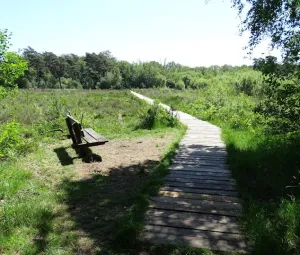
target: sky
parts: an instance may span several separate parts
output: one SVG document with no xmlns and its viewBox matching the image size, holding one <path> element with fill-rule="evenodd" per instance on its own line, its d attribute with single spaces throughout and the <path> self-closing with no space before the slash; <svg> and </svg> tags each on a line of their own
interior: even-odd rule
<svg viewBox="0 0 300 255">
<path fill-rule="evenodd" d="M 39 52 L 50 51 L 58 55 L 72 53 L 83 55 L 87 52 L 93 52 L 97 53 L 108 50 L 119 60 L 125 60 L 130 62 L 145 61 L 157 61 L 161 63 L 165 61 L 174 61 L 183 65 L 191 66 L 230 65 L 252 65 L 252 60 L 247 58 L 247 51 L 243 49 L 247 44 L 249 35 L 239 36 L 239 26 L 241 22 L 236 10 L 231 8 L 230 0 L 211 0 L 207 3 L 203 0 L 0 0 L 1 11 L 0 22 L 0 29 L 7 29 L 13 33 L 11 41 L 12 45 L 10 50 L 15 51 L 29 46 Z M 267 44 L 263 43 L 254 53 L 253 57 L 260 57 L 262 53 L 268 54 Z"/>
</svg>

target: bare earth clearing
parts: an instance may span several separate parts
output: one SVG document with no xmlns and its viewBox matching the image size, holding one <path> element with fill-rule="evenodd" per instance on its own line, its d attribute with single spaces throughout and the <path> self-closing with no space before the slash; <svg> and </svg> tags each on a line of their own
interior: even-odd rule
<svg viewBox="0 0 300 255">
<path fill-rule="evenodd" d="M 92 162 L 88 164 L 80 164 L 77 166 L 78 178 L 84 178 L 89 177 L 94 174 L 108 175 L 117 169 L 128 168 L 128 170 L 134 172 L 137 170 L 147 173 L 160 161 L 163 153 L 166 148 L 170 143 L 173 138 L 170 136 L 163 136 L 159 138 L 144 137 L 142 138 L 128 139 L 112 141 L 103 146 L 97 146 L 92 149 L 93 153 L 102 156 L 102 162 Z"/>
</svg>

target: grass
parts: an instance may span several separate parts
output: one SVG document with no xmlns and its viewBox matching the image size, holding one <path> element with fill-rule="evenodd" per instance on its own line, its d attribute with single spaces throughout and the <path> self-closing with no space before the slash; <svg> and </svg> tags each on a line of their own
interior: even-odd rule
<svg viewBox="0 0 300 255">
<path fill-rule="evenodd" d="M 134 137 L 161 132 L 165 127 L 161 129 L 157 128 L 150 132 L 146 129 L 133 129 L 140 124 L 140 115 L 148 108 L 147 104 L 136 98 L 127 91 L 109 91 L 93 92 L 73 90 L 53 91 L 49 91 L 21 90 L 15 99 L 9 98 L 2 100 L 1 104 L 0 119 L 0 123 L 6 123 L 14 120 L 26 127 L 33 127 L 39 133 L 52 137 L 54 133 L 46 133 L 46 132 L 59 128 L 66 132 L 67 130 L 64 119 L 68 111 L 77 119 L 82 122 L 84 127 L 93 127 L 95 131 L 110 139 Z"/>
<path fill-rule="evenodd" d="M 164 90 L 139 90 L 140 93 L 154 99 L 217 125 L 222 128 L 222 135 L 227 147 L 228 155 L 228 162 L 236 179 L 239 193 L 242 200 L 245 214 L 242 220 L 249 243 L 253 246 L 252 254 L 300 254 L 300 133 L 296 132 L 283 135 L 270 135 L 265 124 L 264 118 L 254 111 L 257 99 L 243 94 L 237 94 L 232 88 L 224 86 L 216 86 L 204 90 L 194 91 L 188 90 L 184 91 Z"/>
<path fill-rule="evenodd" d="M 167 174 L 167 167 L 178 143 L 185 131 L 184 127 L 177 124 L 163 113 L 158 112 L 151 128 L 142 129 L 138 128 L 149 112 L 149 106 L 134 98 L 126 91 L 118 92 L 114 91 L 93 93 L 76 91 L 64 92 L 51 92 L 21 91 L 16 98 L 3 100 L 1 106 L 3 110 L 0 115 L 2 127 L 14 121 L 20 125 L 21 129 L 15 129 L 17 140 L 1 140 L 9 143 L 22 141 L 30 147 L 29 151 L 23 150 L 19 154 L 15 151 L 0 160 L 0 254 L 136 254 L 140 253 L 155 254 L 213 254 L 209 251 L 171 246 L 156 246 L 140 242 L 138 238 L 143 226 L 144 213 L 147 209 L 149 197 L 155 193 L 162 183 L 162 177 Z M 64 135 L 45 131 L 60 128 L 66 131 L 64 116 L 68 108 L 78 119 L 83 112 L 85 127 L 91 127 L 109 139 L 124 139 L 173 136 L 173 140 L 163 155 L 163 160 L 159 162 L 145 162 L 111 170 L 109 175 L 96 174 L 80 180 L 75 169 L 82 164 L 76 153 L 70 146 L 70 140 L 66 140 Z M 148 173 L 143 170 L 152 169 Z"/>
</svg>

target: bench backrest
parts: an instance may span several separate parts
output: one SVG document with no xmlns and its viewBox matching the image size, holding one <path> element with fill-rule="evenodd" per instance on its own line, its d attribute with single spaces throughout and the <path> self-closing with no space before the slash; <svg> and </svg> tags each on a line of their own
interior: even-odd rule
<svg viewBox="0 0 300 255">
<path fill-rule="evenodd" d="M 67 125 L 71 138 L 73 142 L 73 144 L 81 144 L 82 142 L 81 137 L 83 137 L 83 133 L 81 124 L 75 119 L 72 116 L 68 115 L 67 114 L 66 121 Z"/>
</svg>

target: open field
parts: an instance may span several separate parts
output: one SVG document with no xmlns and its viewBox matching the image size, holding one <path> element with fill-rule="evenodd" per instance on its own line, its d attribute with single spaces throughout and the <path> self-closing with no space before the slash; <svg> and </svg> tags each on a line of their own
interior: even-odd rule
<svg viewBox="0 0 300 255">
<path fill-rule="evenodd" d="M 201 119 L 211 122 L 222 128 L 223 138 L 226 144 L 228 155 L 228 162 L 234 175 L 245 212 L 243 223 L 245 227 L 247 236 L 254 249 L 253 254 L 299 254 L 300 240 L 300 186 L 299 182 L 300 176 L 300 132 L 291 132 L 287 134 L 278 134 L 270 133 L 267 119 L 254 111 L 259 99 L 241 94 L 235 94 L 230 88 L 216 86 L 211 88 L 202 90 L 192 90 L 179 91 L 167 89 L 155 90 L 137 90 L 137 92 L 171 106 L 176 109 L 186 112 Z"/>
</svg>

